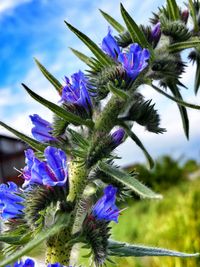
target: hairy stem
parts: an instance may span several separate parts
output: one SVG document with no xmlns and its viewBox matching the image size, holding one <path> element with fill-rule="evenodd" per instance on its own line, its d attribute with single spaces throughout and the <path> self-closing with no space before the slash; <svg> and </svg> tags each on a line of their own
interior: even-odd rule
<svg viewBox="0 0 200 267">
<path fill-rule="evenodd" d="M 75 159 L 71 163 L 69 167 L 69 181 L 70 185 L 69 186 L 70 190 L 66 200 L 72 202 L 76 201 L 76 204 L 68 226 L 65 228 L 57 235 L 52 237 L 48 240 L 47 245 L 46 263 L 55 263 L 59 262 L 61 264 L 65 265 L 69 265 L 71 252 L 73 246 L 71 242 L 74 225 L 77 219 L 77 213 L 80 203 L 80 199 L 82 195 L 86 185 L 87 172 L 85 166 L 81 166 L 77 161 L 79 159 Z"/>
</svg>

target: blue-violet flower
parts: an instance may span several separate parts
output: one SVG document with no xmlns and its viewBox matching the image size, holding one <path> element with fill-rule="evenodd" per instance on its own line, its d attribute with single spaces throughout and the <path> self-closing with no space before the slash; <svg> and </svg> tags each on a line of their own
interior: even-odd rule
<svg viewBox="0 0 200 267">
<path fill-rule="evenodd" d="M 161 23 L 159 22 L 152 28 L 151 35 L 151 41 L 155 44 L 157 44 L 159 42 L 161 35 Z"/>
<path fill-rule="evenodd" d="M 114 59 L 117 60 L 118 56 L 120 52 L 120 48 L 117 43 L 117 42 L 113 36 L 112 37 L 110 26 L 108 29 L 108 33 L 103 39 L 101 46 L 103 51 L 108 55 Z"/>
<path fill-rule="evenodd" d="M 123 128 L 120 128 L 114 132 L 111 136 L 112 137 L 112 141 L 113 149 L 120 145 L 122 142 L 125 135 L 125 132 Z"/>
<path fill-rule="evenodd" d="M 68 177 L 67 164 L 67 158 L 65 152 L 60 149 L 54 147 L 48 146 L 44 151 L 44 153 L 46 160 L 45 162 L 41 161 L 35 157 L 34 153 L 32 149 L 27 149 L 29 150 L 25 151 L 26 159 L 27 166 L 25 167 L 23 172 L 23 176 L 26 181 L 25 180 L 25 185 L 30 184 L 40 184 L 50 186 L 64 186 L 66 183 Z"/>
<path fill-rule="evenodd" d="M 34 261 L 33 260 L 28 258 L 28 259 L 25 260 L 25 262 L 21 261 L 19 262 L 15 262 L 13 266 L 14 267 L 34 267 L 35 265 Z M 7 266 L 5 267 L 12 267 L 9 265 Z"/>
<path fill-rule="evenodd" d="M 18 186 L 13 182 L 8 182 L 8 184 L 0 184 L 0 217 L 5 220 L 15 218 L 21 215 L 24 208 L 23 204 L 24 199 L 18 195 L 16 194 L 19 194 Z"/>
<path fill-rule="evenodd" d="M 148 49 L 142 49 L 139 44 L 135 43 L 131 45 L 130 44 L 130 48 L 128 52 L 124 53 L 124 52 L 119 54 L 118 59 L 119 63 L 120 61 L 121 63 L 129 77 L 134 80 L 135 79 L 136 79 L 139 74 L 147 67 L 148 63 L 149 62 L 147 62 L 150 56 Z"/>
<path fill-rule="evenodd" d="M 56 141 L 56 138 L 53 137 L 52 134 L 53 129 L 52 124 L 45 120 L 40 117 L 39 115 L 35 114 L 34 115 L 30 115 L 30 118 L 34 126 L 32 129 L 32 134 L 34 138 L 40 142 L 43 142 Z"/>
<path fill-rule="evenodd" d="M 70 80 L 66 77 L 65 76 L 66 85 L 63 87 L 62 92 L 61 102 L 62 102 L 67 105 L 72 105 L 78 108 L 79 108 L 83 109 L 87 111 L 87 113 L 91 113 L 92 104 L 91 101 L 89 93 L 87 89 L 87 79 L 83 72 L 79 71 L 80 72 L 74 73 L 71 77 L 71 83 Z"/>
<path fill-rule="evenodd" d="M 92 214 L 96 219 L 100 220 L 113 221 L 118 222 L 119 210 L 115 204 L 117 188 L 113 187 L 112 185 L 108 185 L 104 190 L 104 194 L 97 202 L 93 207 L 92 210 Z"/>
</svg>

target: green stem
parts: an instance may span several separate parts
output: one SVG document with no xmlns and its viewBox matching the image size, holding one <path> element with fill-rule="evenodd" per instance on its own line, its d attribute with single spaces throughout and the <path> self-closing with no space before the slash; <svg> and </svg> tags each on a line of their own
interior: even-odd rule
<svg viewBox="0 0 200 267">
<path fill-rule="evenodd" d="M 47 244 L 46 263 L 56 263 L 58 262 L 66 266 L 69 265 L 71 252 L 73 245 L 74 244 L 70 243 L 72 237 L 74 225 L 77 219 L 77 214 L 80 204 L 80 200 L 86 185 L 87 172 L 85 166 L 80 166 L 80 163 L 77 163 L 77 159 L 70 162 L 69 171 L 69 185 L 70 191 L 67 197 L 68 201 L 72 202 L 76 201 L 76 205 L 71 218 L 69 225 L 60 232 L 59 234 L 52 237 L 48 240 Z"/>
<path fill-rule="evenodd" d="M 76 203 L 70 222 L 70 224 L 57 235 L 52 237 L 47 243 L 47 248 L 46 263 L 54 263 L 58 262 L 64 265 L 70 265 L 70 257 L 73 246 L 71 241 L 73 233 L 79 230 L 82 224 L 83 214 L 81 207 L 81 202 L 83 198 L 83 194 L 87 183 L 87 176 L 90 170 L 86 165 L 81 165 L 78 162 L 78 158 L 71 160 L 69 168 L 69 188 L 70 190 L 66 200 L 73 203 Z M 119 114 L 123 109 L 127 101 L 116 96 L 112 96 L 112 97 L 106 106 L 97 119 L 95 124 L 94 131 L 91 136 L 93 144 L 92 145 L 96 144 L 102 134 L 107 133 L 116 125 L 117 118 Z"/>
</svg>

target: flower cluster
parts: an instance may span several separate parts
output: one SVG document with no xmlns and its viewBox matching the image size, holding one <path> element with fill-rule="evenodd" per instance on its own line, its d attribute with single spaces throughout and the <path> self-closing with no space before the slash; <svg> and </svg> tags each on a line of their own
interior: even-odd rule
<svg viewBox="0 0 200 267">
<path fill-rule="evenodd" d="M 29 149 L 25 151 L 26 161 L 26 165 L 23 171 L 23 178 L 25 179 L 25 183 L 24 186 L 31 184 L 37 184 L 49 186 L 63 186 L 66 184 L 68 176 L 67 163 L 67 158 L 65 152 L 62 150 L 54 147 L 48 146 L 44 151 L 44 155 L 46 159 L 46 161 L 40 161 L 35 155 L 32 149 Z"/>
<path fill-rule="evenodd" d="M 20 193 L 18 188 L 16 184 L 13 182 L 8 182 L 8 184 L 0 184 L 0 217 L 4 220 L 15 218 L 21 215 L 24 208 L 23 204 L 24 200 L 19 194 Z"/>
<path fill-rule="evenodd" d="M 104 52 L 107 54 L 116 61 L 120 62 L 121 63 L 129 78 L 133 80 L 135 80 L 140 73 L 141 72 L 148 66 L 148 61 L 150 57 L 150 54 L 148 49 L 142 49 L 140 45 L 136 43 L 130 45 L 129 50 L 126 52 L 121 51 L 115 39 L 112 35 L 110 28 L 107 35 L 107 36 L 103 38 L 102 45 L 101 45 Z M 152 33 L 152 34 L 154 38 L 157 34 L 158 30 L 158 25 Z"/>
</svg>

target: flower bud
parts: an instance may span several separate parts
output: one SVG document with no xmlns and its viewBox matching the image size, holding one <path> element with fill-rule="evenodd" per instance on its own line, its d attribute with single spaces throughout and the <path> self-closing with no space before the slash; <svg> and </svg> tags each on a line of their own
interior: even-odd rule
<svg viewBox="0 0 200 267">
<path fill-rule="evenodd" d="M 181 20 L 186 24 L 188 20 L 189 15 L 189 11 L 190 10 L 186 9 L 181 13 Z"/>
<path fill-rule="evenodd" d="M 115 148 L 121 144 L 125 135 L 125 131 L 121 128 L 120 128 L 114 132 L 111 137 L 112 137 L 112 140 L 113 148 Z"/>
<path fill-rule="evenodd" d="M 155 46 L 156 46 L 160 39 L 161 35 L 161 23 L 159 22 L 152 28 L 151 35 L 151 40 L 154 45 Z"/>
</svg>

